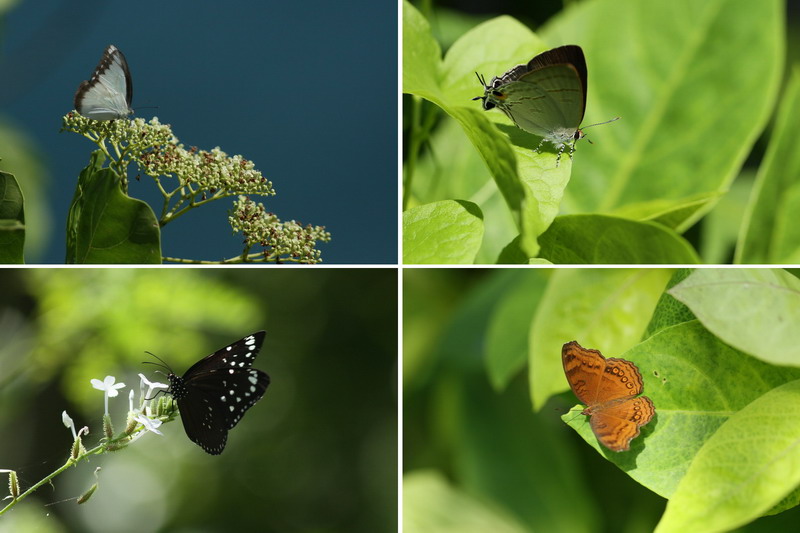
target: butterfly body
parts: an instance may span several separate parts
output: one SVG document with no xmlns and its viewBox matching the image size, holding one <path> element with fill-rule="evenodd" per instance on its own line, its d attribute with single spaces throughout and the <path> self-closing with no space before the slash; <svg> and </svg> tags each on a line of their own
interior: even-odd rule
<svg viewBox="0 0 800 533">
<path fill-rule="evenodd" d="M 176 400 L 185 431 L 189 438 L 210 454 L 219 455 L 225 447 L 228 431 L 235 427 L 247 410 L 263 396 L 270 382 L 269 375 L 251 367 L 265 338 L 265 331 L 259 331 L 217 351 L 194 364 L 182 377 L 170 372 L 168 376 L 170 387 L 167 392 Z"/>
<path fill-rule="evenodd" d="M 109 45 L 89 80 L 81 82 L 74 96 L 74 107 L 82 115 L 91 119 L 103 121 L 124 118 L 133 113 L 131 107 L 133 89 L 132 80 L 127 62 L 121 51 L 113 45 Z"/>
<path fill-rule="evenodd" d="M 630 447 L 630 443 L 640 432 L 640 428 L 651 420 L 655 414 L 655 407 L 648 396 L 637 396 L 643 392 L 643 380 L 635 364 L 624 359 L 616 358 L 605 358 L 598 350 L 584 349 L 575 340 L 564 345 L 562 349 L 562 361 L 566 377 L 574 393 L 586 406 L 581 413 L 590 416 L 590 427 L 599 441 L 612 451 L 627 451 Z"/>
</svg>

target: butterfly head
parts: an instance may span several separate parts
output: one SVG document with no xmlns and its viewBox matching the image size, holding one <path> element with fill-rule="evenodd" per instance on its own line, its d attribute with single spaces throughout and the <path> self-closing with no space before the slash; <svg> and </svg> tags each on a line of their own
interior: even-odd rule
<svg viewBox="0 0 800 533">
<path fill-rule="evenodd" d="M 493 77 L 489 84 L 486 83 L 484 77 L 476 72 L 479 81 L 484 88 L 484 95 L 472 98 L 473 101 L 478 100 L 482 100 L 482 105 L 484 110 L 490 110 L 498 106 L 505 99 L 506 95 L 497 88 L 502 84 L 502 78 Z"/>
</svg>

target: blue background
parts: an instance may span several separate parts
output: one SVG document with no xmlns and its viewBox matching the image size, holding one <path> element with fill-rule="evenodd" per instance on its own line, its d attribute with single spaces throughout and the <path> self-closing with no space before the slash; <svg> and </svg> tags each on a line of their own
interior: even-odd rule
<svg viewBox="0 0 800 533">
<path fill-rule="evenodd" d="M 81 81 L 88 79 L 107 45 L 114 44 L 125 54 L 133 77 L 135 117 L 159 117 L 185 145 L 208 150 L 219 145 L 223 151 L 250 159 L 276 189 L 277 196 L 257 199 L 282 219 L 323 226 L 332 233 L 332 242 L 321 245 L 323 263 L 354 264 L 397 263 L 397 5 L 393 2 L 229 2 L 224 4 L 187 1 L 151 2 L 39 0 L 20 3 L 5 16 L 0 92 L 0 122 L 30 140 L 46 171 L 42 185 L 46 199 L 45 214 L 50 217 L 44 240 L 26 247 L 26 262 L 63 263 L 65 254 L 65 221 L 77 178 L 95 145 L 75 133 L 59 132 L 62 116 L 72 109 L 73 94 Z M 241 253 L 241 234 L 233 235 L 226 218 L 233 198 L 198 209 L 167 225 L 162 234 L 162 255 L 199 259 L 220 259 Z M 162 202 L 150 177 L 135 181 L 136 165 L 129 167 L 130 195 L 145 200 L 159 214 Z M 0 169 L 15 174 L 28 201 L 36 197 L 37 178 L 21 175 L 0 137 Z M 48 223 L 32 209 L 25 212 L 28 227 Z"/>
</svg>

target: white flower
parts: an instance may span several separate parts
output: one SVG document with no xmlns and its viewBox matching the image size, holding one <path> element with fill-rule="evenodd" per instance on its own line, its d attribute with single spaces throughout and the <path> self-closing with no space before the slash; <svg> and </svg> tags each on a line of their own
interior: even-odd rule
<svg viewBox="0 0 800 533">
<path fill-rule="evenodd" d="M 102 382 L 97 379 L 92 379 L 91 383 L 94 388 L 104 391 L 105 395 L 105 415 L 108 415 L 108 398 L 117 396 L 119 394 L 118 390 L 125 387 L 125 383 L 115 383 L 115 376 L 106 376 Z"/>
<path fill-rule="evenodd" d="M 154 389 L 161 389 L 159 388 L 168 389 L 169 385 L 163 383 L 157 382 L 150 382 L 143 374 L 139 373 L 140 381 L 141 379 L 140 389 L 143 391 L 145 384 L 148 388 L 147 395 L 143 395 L 142 401 L 152 399 L 150 396 Z"/>
<path fill-rule="evenodd" d="M 164 435 L 157 428 L 162 424 L 162 420 L 157 420 L 151 419 L 147 417 L 142 414 L 139 414 L 134 418 L 144 426 L 145 430 L 153 432 L 159 435 Z"/>
<path fill-rule="evenodd" d="M 92 379 L 91 382 L 94 388 L 101 390 L 106 391 L 109 397 L 114 397 L 118 395 L 118 390 L 125 387 L 125 383 L 115 383 L 116 380 L 114 376 L 106 376 L 102 382 L 96 379 Z"/>
<path fill-rule="evenodd" d="M 62 421 L 66 427 L 71 429 L 73 437 L 73 441 L 77 437 L 74 422 L 71 418 L 67 413 L 65 409 L 62 413 Z"/>
</svg>

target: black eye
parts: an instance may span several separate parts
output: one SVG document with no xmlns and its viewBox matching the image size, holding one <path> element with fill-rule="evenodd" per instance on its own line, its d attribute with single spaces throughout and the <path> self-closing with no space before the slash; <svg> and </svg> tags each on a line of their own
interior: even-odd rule
<svg viewBox="0 0 800 533">
<path fill-rule="evenodd" d="M 490 110 L 496 107 L 496 106 L 493 102 L 486 100 L 484 102 L 483 108 L 484 106 L 484 110 Z"/>
</svg>

